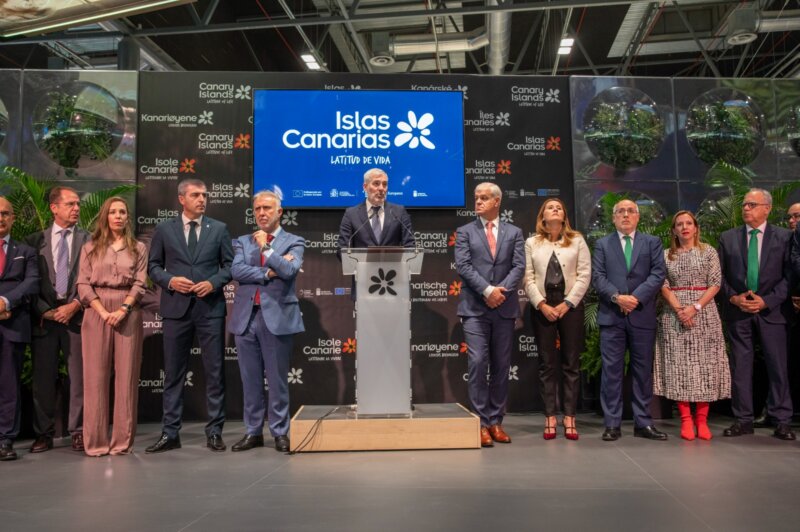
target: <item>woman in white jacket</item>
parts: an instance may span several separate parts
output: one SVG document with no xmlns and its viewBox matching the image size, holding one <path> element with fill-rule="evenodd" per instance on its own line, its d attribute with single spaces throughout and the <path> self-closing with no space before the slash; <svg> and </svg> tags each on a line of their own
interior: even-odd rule
<svg viewBox="0 0 800 532">
<path fill-rule="evenodd" d="M 539 210 L 536 226 L 536 234 L 527 240 L 525 246 L 526 258 L 525 291 L 534 309 L 532 322 L 539 355 L 539 366 L 540 384 L 546 419 L 543 436 L 547 441 L 556 437 L 556 414 L 558 389 L 557 376 L 561 374 L 563 394 L 563 423 L 566 439 L 578 440 L 575 417 L 579 389 L 580 369 L 579 356 L 584 347 L 584 307 L 582 301 L 590 283 L 591 275 L 591 259 L 589 249 L 582 235 L 571 228 L 564 203 L 558 197 L 546 201 Z"/>
</svg>

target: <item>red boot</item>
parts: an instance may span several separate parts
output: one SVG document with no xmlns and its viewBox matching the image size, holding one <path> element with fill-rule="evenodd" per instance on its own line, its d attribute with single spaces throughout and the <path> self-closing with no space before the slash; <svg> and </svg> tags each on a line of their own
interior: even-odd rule
<svg viewBox="0 0 800 532">
<path fill-rule="evenodd" d="M 677 404 L 681 420 L 681 437 L 686 440 L 691 441 L 695 439 L 694 424 L 692 420 L 690 405 L 688 402 L 680 401 Z"/>
<path fill-rule="evenodd" d="M 705 402 L 698 402 L 696 405 L 696 411 L 695 422 L 697 429 L 697 434 L 700 439 L 707 440 L 712 440 L 712 434 L 707 424 L 707 420 L 709 409 L 709 403 Z"/>
</svg>

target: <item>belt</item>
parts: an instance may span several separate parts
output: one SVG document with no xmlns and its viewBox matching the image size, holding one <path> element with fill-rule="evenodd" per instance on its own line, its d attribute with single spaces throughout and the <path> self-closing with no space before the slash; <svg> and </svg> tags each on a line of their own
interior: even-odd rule
<svg viewBox="0 0 800 532">
<path fill-rule="evenodd" d="M 708 287 L 670 287 L 670 290 L 677 291 L 683 291 L 681 290 L 690 291 L 704 291 L 708 289 Z"/>
</svg>

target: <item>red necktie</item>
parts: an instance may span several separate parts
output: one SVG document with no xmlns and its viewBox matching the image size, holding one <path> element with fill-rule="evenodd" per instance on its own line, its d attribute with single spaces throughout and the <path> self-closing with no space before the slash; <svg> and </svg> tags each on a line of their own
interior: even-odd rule
<svg viewBox="0 0 800 532">
<path fill-rule="evenodd" d="M 0 277 L 2 277 L 5 268 L 6 260 L 5 241 L 0 241 Z"/>
<path fill-rule="evenodd" d="M 493 222 L 487 222 L 486 227 L 486 233 L 487 239 L 492 257 L 494 258 L 496 254 L 496 240 L 492 230 L 493 226 Z"/>
<path fill-rule="evenodd" d="M 260 288 L 258 288 L 254 298 L 254 305 L 260 305 Z M 263 266 L 265 265 L 265 258 L 263 250 L 260 254 L 260 265 Z M 268 233 L 267 238 L 267 243 L 270 244 L 274 239 L 274 235 Z"/>
</svg>

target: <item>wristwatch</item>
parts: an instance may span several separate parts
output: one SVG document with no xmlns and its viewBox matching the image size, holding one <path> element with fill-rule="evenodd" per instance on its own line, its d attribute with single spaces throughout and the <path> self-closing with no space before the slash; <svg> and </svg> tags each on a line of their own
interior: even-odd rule
<svg viewBox="0 0 800 532">
<path fill-rule="evenodd" d="M 260 248 L 262 253 L 267 251 L 272 248 L 269 242 L 265 242 Z"/>
<path fill-rule="evenodd" d="M 693 306 L 697 312 L 700 312 L 702 309 L 702 307 L 700 303 L 696 302 L 693 305 Z"/>
<path fill-rule="evenodd" d="M 611 300 L 612 303 L 616 304 L 618 299 L 619 293 L 612 295 Z"/>
</svg>

